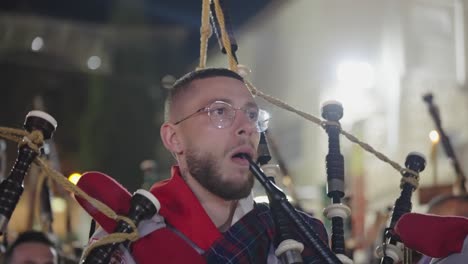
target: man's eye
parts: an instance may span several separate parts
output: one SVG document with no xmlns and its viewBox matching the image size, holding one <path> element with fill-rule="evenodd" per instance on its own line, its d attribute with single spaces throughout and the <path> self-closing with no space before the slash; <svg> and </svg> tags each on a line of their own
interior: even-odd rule
<svg viewBox="0 0 468 264">
<path fill-rule="evenodd" d="M 251 109 L 253 110 L 247 110 L 247 114 L 249 119 L 253 121 L 256 121 L 258 117 L 258 110 Z"/>
<path fill-rule="evenodd" d="M 217 107 L 211 110 L 212 114 L 219 115 L 225 115 L 227 111 L 226 107 Z"/>
</svg>

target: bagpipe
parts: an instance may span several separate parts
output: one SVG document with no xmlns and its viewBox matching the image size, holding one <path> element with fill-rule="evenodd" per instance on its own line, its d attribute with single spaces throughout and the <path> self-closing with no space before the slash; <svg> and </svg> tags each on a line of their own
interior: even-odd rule
<svg viewBox="0 0 468 264">
<path fill-rule="evenodd" d="M 82 255 L 82 259 L 79 263 L 109 263 L 116 249 L 129 247 L 130 242 L 139 239 L 137 227 L 140 222 L 151 218 L 156 215 L 160 208 L 159 200 L 150 192 L 142 189 L 138 190 L 132 195 L 120 184 L 107 175 L 92 172 L 84 174 L 76 186 L 58 172 L 52 169 L 44 159 L 40 157 L 44 152 L 45 140 L 50 139 L 54 133 L 57 123 L 53 117 L 42 111 L 30 111 L 26 117 L 24 125 L 26 131 L 10 128 L 0 128 L 0 136 L 19 143 L 18 155 L 9 175 L 0 184 L 0 209 L 1 231 L 5 240 L 8 224 L 22 194 L 24 189 L 23 184 L 33 162 L 42 169 L 47 176 L 68 191 L 74 194 L 76 199 L 89 214 L 95 218 L 98 222 L 110 235 L 90 245 Z M 154 253 L 146 251 L 148 243 L 166 244 L 170 246 L 174 244 L 182 244 L 176 250 L 169 251 L 174 255 L 169 255 L 165 252 L 160 252 L 162 257 L 172 258 L 180 263 L 186 263 L 192 260 L 195 264 L 197 257 L 201 261 L 201 257 L 197 252 L 185 254 L 180 254 L 180 250 L 184 251 L 182 240 L 167 230 L 161 230 L 157 235 L 150 238 L 145 237 L 144 241 L 140 240 L 136 244 L 135 252 L 140 252 L 144 259 L 149 263 L 153 261 L 149 256 Z M 48 218 L 49 220 L 44 231 L 48 235 L 51 230 L 52 212 L 49 202 L 41 212 L 41 218 Z M 77 259 L 64 254 L 59 247 L 58 251 L 64 263 L 78 263 Z M 47 199 L 51 192 L 46 192 Z M 146 262 L 137 259 L 138 263 Z"/>
<path fill-rule="evenodd" d="M 434 97 L 432 93 L 427 93 L 422 96 L 423 101 L 427 104 L 429 114 L 434 123 L 437 132 L 440 138 L 440 142 L 446 155 L 450 162 L 455 173 L 455 181 L 452 186 L 439 186 L 435 185 L 426 189 L 424 196 L 432 197 L 429 203 L 429 207 L 428 214 L 418 214 L 416 213 L 403 215 L 395 227 L 395 233 L 402 240 L 406 246 L 434 259 L 435 263 L 465 263 L 468 258 L 468 198 L 466 182 L 466 177 L 452 144 L 450 138 L 442 126 L 442 121 L 439 108 L 434 102 Z M 434 161 L 434 184 L 436 184 L 436 167 L 435 152 L 433 148 Z M 428 230 L 437 230 L 437 232 L 428 232 Z M 438 142 L 433 143 L 433 147 L 437 146 Z"/>
<path fill-rule="evenodd" d="M 339 120 L 343 115 L 341 105 L 336 102 L 327 102 L 322 109 L 322 115 L 325 119 L 324 127 L 329 135 L 329 152 L 326 158 L 328 181 L 328 195 L 331 199 L 331 206 L 325 210 L 326 216 L 332 219 L 332 234 L 331 249 L 319 239 L 315 231 L 308 226 L 287 199 L 285 194 L 275 184 L 271 177 L 266 175 L 275 173 L 268 165 L 270 158 L 265 134 L 262 134 L 259 148 L 258 161 L 253 161 L 248 156 L 251 171 L 267 192 L 278 235 L 275 247 L 277 256 L 285 263 L 302 263 L 300 253 L 304 245 L 315 249 L 324 263 L 353 263 L 350 259 L 343 258 L 345 252 L 343 219 L 349 215 L 349 209 L 341 203 L 340 199 L 344 196 L 343 157 L 340 153 L 339 132 Z M 153 242 L 163 243 L 162 234 L 156 240 L 138 237 L 136 233 L 138 224 L 156 216 L 161 208 L 156 194 L 143 190 L 138 190 L 132 195 L 120 184 L 107 175 L 95 172 L 84 173 L 77 185 L 83 193 L 75 197 L 86 211 L 91 214 L 109 234 L 108 239 L 98 240 L 84 255 L 80 263 L 108 263 L 114 252 L 120 248 L 129 248 L 131 240 L 140 249 L 148 248 Z M 9 175 L 0 185 L 0 205 L 4 230 L 23 190 L 22 184 L 30 166 L 41 151 L 40 138 L 50 139 L 57 125 L 54 119 L 44 112 L 32 111 L 27 116 L 24 126 L 26 130 L 18 151 L 18 157 Z M 414 176 L 425 168 L 425 159 L 419 154 L 411 153 L 407 158 L 402 180 L 401 195 L 396 201 L 390 226 L 386 231 L 386 244 L 381 247 L 382 263 L 396 263 L 402 260 L 397 244 L 403 242 L 423 252 L 428 252 L 427 246 L 415 246 L 418 235 L 407 235 L 408 231 L 415 232 L 412 227 L 415 221 L 422 221 L 428 217 L 415 214 L 408 214 L 411 210 L 411 194 L 415 188 Z M 455 219 L 457 225 L 446 233 L 458 233 L 457 244 L 448 250 L 439 249 L 433 257 L 441 257 L 448 252 L 453 253 L 460 249 L 460 240 L 466 232 L 466 218 Z M 302 241 L 295 241 L 286 227 L 286 222 L 292 222 L 302 235 Z M 99 207 L 96 201 L 105 204 L 119 216 L 115 216 Z M 445 226 L 443 218 L 432 220 L 434 226 Z M 188 259 L 203 261 L 196 252 Z M 92 195 L 97 200 L 85 199 L 86 195 Z M 146 263 L 137 259 L 138 263 Z"/>
<path fill-rule="evenodd" d="M 292 240 L 290 235 L 291 231 L 285 229 L 287 220 L 293 222 L 295 227 L 304 235 L 305 244 L 316 249 L 324 263 L 352 263 L 351 259 L 345 255 L 344 221 L 350 214 L 350 209 L 342 203 L 342 199 L 345 195 L 344 168 L 344 159 L 340 152 L 340 144 L 339 137 L 340 133 L 384 161 L 389 163 L 403 175 L 402 182 L 402 193 L 395 206 L 391 224 L 388 230 L 390 231 L 401 216 L 411 210 L 411 194 L 417 184 L 418 173 L 425 168 L 425 158 L 420 153 L 410 153 L 407 158 L 406 168 L 403 168 L 366 144 L 342 130 L 339 121 L 343 116 L 343 109 L 340 103 L 333 101 L 325 103 L 322 108 L 322 116 L 324 121 L 295 109 L 275 98 L 264 94 L 256 89 L 250 82 L 246 81 L 247 86 L 253 94 L 261 97 L 271 103 L 301 116 L 308 120 L 316 123 L 324 128 L 328 135 L 328 147 L 329 151 L 326 158 L 327 180 L 327 195 L 331 200 L 331 205 L 324 210 L 324 215 L 332 221 L 331 250 L 320 242 L 313 230 L 307 230 L 302 220 L 298 217 L 284 194 L 275 184 L 272 177 L 268 178 L 256 164 L 250 160 L 250 170 L 265 189 L 270 202 L 270 206 L 280 238 L 275 243 L 277 249 L 276 255 L 285 263 L 302 263 L 300 256 L 303 245 L 299 242 Z M 228 16 L 226 20 L 224 14 L 228 14 L 226 6 L 222 1 L 212 1 L 211 6 L 211 27 L 217 37 L 222 53 L 227 55 L 230 69 L 239 72 L 244 78 L 249 71 L 243 66 L 238 64 L 236 53 L 238 46 L 235 40 Z M 208 30 L 207 19 L 202 16 L 209 11 L 202 11 L 201 48 L 199 68 L 203 68 L 206 63 L 203 50 L 206 49 Z M 392 247 L 396 251 L 396 240 L 391 237 L 389 231 L 387 235 L 388 239 L 380 251 L 383 263 L 390 263 L 387 256 L 395 254 L 387 249 Z M 259 148 L 259 164 L 266 164 L 269 159 L 266 144 L 265 135 L 262 135 Z M 281 241 L 287 241 L 284 251 Z M 402 260 L 394 257 L 395 262 Z M 272 173 L 276 170 L 267 169 Z M 205 5 L 208 1 L 204 1 Z"/>
<path fill-rule="evenodd" d="M 307 230 L 303 230 L 294 215 L 284 203 L 286 199 L 279 188 L 277 188 L 272 180 L 267 180 L 260 169 L 251 161 L 251 171 L 266 190 L 270 203 L 271 211 L 279 211 L 274 214 L 280 240 L 289 241 L 289 231 L 282 229 L 285 219 L 294 222 L 296 227 L 306 234 L 308 246 L 313 245 L 318 251 L 325 250 L 319 255 L 327 263 L 353 263 L 345 254 L 344 227 L 344 221 L 350 214 L 350 209 L 342 203 L 345 188 L 344 177 L 344 162 L 340 150 L 339 134 L 343 135 L 349 140 L 371 153 L 384 162 L 388 163 L 402 175 L 400 187 L 401 192 L 392 209 L 392 214 L 389 225 L 385 230 L 383 244 L 375 250 L 382 263 L 412 262 L 410 250 L 402 245 L 408 240 L 401 240 L 404 235 L 402 229 L 395 231 L 401 219 L 400 226 L 404 226 L 407 219 L 411 217 L 410 213 L 412 208 L 411 200 L 412 194 L 419 184 L 419 173 L 424 170 L 426 163 L 425 157 L 417 152 L 410 152 L 406 158 L 404 168 L 367 144 L 341 129 L 339 122 L 343 115 L 343 107 L 337 102 L 327 102 L 322 109 L 323 121 L 313 116 L 298 110 L 277 99 L 263 93 L 255 88 L 250 82 L 246 81 L 247 86 L 253 94 L 262 98 L 268 102 L 302 117 L 317 124 L 325 129 L 329 137 L 328 146 L 329 151 L 326 158 L 327 180 L 327 195 L 331 200 L 331 205 L 324 210 L 324 215 L 332 221 L 331 247 L 333 251 L 331 255 L 323 246 L 314 244 L 314 237 L 309 236 Z M 244 78 L 249 71 L 245 66 L 238 64 L 238 59 L 236 53 L 238 46 L 233 34 L 228 15 L 226 20 L 223 14 L 228 14 L 226 6 L 220 1 L 213 1 L 210 6 L 211 10 L 211 29 L 216 35 L 222 53 L 227 55 L 230 69 L 239 72 Z M 442 129 L 438 111 L 432 103 L 432 97 L 425 96 L 424 100 L 429 103 L 429 110 L 441 135 L 445 151 L 453 163 L 457 176 L 456 190 L 466 194 L 465 177 L 448 138 Z M 207 16 L 208 10 L 202 10 L 201 47 L 199 68 L 203 68 L 206 63 L 205 52 L 210 31 L 207 20 L 202 17 Z M 300 263 L 298 256 L 302 246 L 293 242 L 286 253 L 277 255 L 286 263 Z M 260 158 L 266 147 L 262 147 L 262 143 L 266 146 L 265 135 L 262 135 L 259 148 L 259 164 L 269 162 L 268 154 L 264 155 L 263 162 Z M 264 169 L 274 175 L 275 170 L 269 167 Z M 280 248 L 280 243 L 276 242 L 276 246 Z M 204 2 L 205 7 L 209 1 Z M 420 223 L 424 226 L 424 220 Z M 402 217 L 408 214 L 407 218 Z"/>
<path fill-rule="evenodd" d="M 9 221 L 18 201 L 24 190 L 23 185 L 24 178 L 31 164 L 40 153 L 42 149 L 44 139 L 50 139 L 56 129 L 57 123 L 53 117 L 42 111 L 30 111 L 27 116 L 24 124 L 27 134 L 25 133 L 19 144 L 18 155 L 9 176 L 0 183 L 0 232 L 3 234 L 6 230 Z"/>
<path fill-rule="evenodd" d="M 325 103 L 322 108 L 322 116 L 323 120 L 297 110 L 284 103 L 257 90 L 249 81 L 245 82 L 253 94 L 261 97 L 271 103 L 291 111 L 324 128 L 328 136 L 328 153 L 326 157 L 327 185 L 327 195 L 330 199 L 330 204 L 323 212 L 332 222 L 331 248 L 319 238 L 316 231 L 308 225 L 288 200 L 285 194 L 274 182 L 275 166 L 268 166 L 271 157 L 268 151 L 267 134 L 262 134 L 259 149 L 259 158 L 256 162 L 245 156 L 249 162 L 250 170 L 266 191 L 278 236 L 274 242 L 276 250 L 275 254 L 284 264 L 303 263 L 300 252 L 306 246 L 314 249 L 323 263 L 352 263 L 351 257 L 346 255 L 345 232 L 344 221 L 350 216 L 350 209 L 342 202 L 345 195 L 344 158 L 340 151 L 340 134 L 375 155 L 401 173 L 401 192 L 394 206 L 390 223 L 384 234 L 384 244 L 376 250 L 381 263 L 409 262 L 409 251 L 402 252 L 403 245 L 434 257 L 443 258 L 451 254 L 461 253 L 464 248 L 467 222 L 465 218 L 452 218 L 454 225 L 447 225 L 445 219 L 410 213 L 412 208 L 411 197 L 418 185 L 419 173 L 425 169 L 426 161 L 421 154 L 413 152 L 406 157 L 404 168 L 389 159 L 342 129 L 339 122 L 343 116 L 343 108 L 340 103 L 333 101 Z M 172 208 L 165 208 L 164 184 L 156 191 L 137 190 L 133 195 L 109 176 L 96 172 L 85 173 L 76 186 L 71 185 L 59 174 L 48 169 L 50 174 L 68 190 L 76 194 L 76 199 L 81 205 L 99 224 L 107 234 L 90 244 L 79 263 L 108 263 L 120 253 L 128 251 L 136 263 L 152 263 L 154 255 L 163 259 L 170 259 L 175 263 L 205 263 L 199 251 L 187 244 L 187 240 L 168 226 L 160 216 Z M 49 115 L 43 112 L 33 111 L 27 115 L 24 126 L 26 131 L 22 136 L 17 159 L 9 175 L 0 184 L 0 228 L 4 231 L 23 191 L 23 181 L 31 164 L 36 161 L 43 167 L 45 163 L 36 157 L 41 153 L 43 140 L 51 138 L 57 125 L 56 121 Z M 232 33 L 229 29 L 229 19 L 226 7 L 218 0 L 204 0 L 202 10 L 201 49 L 199 69 L 205 67 L 207 40 L 211 30 L 216 34 L 222 52 L 228 55 L 230 68 L 239 72 L 244 76 L 249 71 L 239 65 L 236 53 L 238 46 Z M 444 233 L 453 235 L 446 238 L 426 238 L 412 228 L 421 223 L 430 223 L 431 227 L 439 229 L 450 227 Z M 453 237 L 456 242 L 454 246 L 432 248 L 426 244 L 418 243 L 437 240 L 445 241 Z M 158 226 L 153 233 L 144 235 L 144 231 L 138 229 L 139 224 L 152 221 Z M 207 236 L 206 243 L 200 250 L 207 250 L 212 242 L 220 236 L 214 231 Z M 462 175 L 458 160 L 452 156 L 457 175 Z M 289 223 L 293 224 L 296 233 L 302 234 L 299 242 L 293 234 Z M 164 245 L 160 251 L 151 251 L 151 245 Z M 464 188 L 464 179 L 460 176 L 460 190 Z M 436 123 L 441 131 L 440 120 Z M 452 150 L 447 152 L 453 154 Z"/>
<path fill-rule="evenodd" d="M 0 207 L 1 234 L 3 239 L 0 255 L 4 254 L 10 239 L 15 238 L 15 232 L 9 232 L 8 225 L 26 187 L 28 194 L 28 199 L 23 202 L 27 204 L 27 209 L 23 214 L 22 224 L 28 230 L 39 228 L 53 243 L 58 245 L 58 237 L 53 229 L 54 215 L 51 200 L 57 193 L 65 204 L 65 232 L 71 235 L 72 230 L 69 209 L 68 193 L 63 194 L 59 188 L 50 181 L 49 173 L 57 173 L 50 167 L 57 167 L 58 161 L 56 156 L 54 143 L 52 138 L 57 126 L 57 121 L 50 115 L 40 110 L 34 110 L 27 114 L 23 125 L 24 130 L 4 127 L 0 128 L 0 136 L 18 143 L 18 149 L 16 159 L 9 173 L 5 175 L 6 167 L 6 143 L 1 139 L 0 156 L 1 160 Z M 62 262 L 67 263 L 76 262 L 76 254 L 74 246 L 65 243 L 71 242 L 67 236 L 62 242 L 64 244 L 56 248 Z M 60 174 L 61 180 L 65 180 L 64 176 Z M 26 177 L 29 172 L 31 177 Z"/>
</svg>

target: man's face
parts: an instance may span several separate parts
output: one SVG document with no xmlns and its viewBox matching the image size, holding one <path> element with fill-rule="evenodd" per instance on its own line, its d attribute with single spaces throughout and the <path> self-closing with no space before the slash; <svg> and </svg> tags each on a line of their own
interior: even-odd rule
<svg viewBox="0 0 468 264">
<path fill-rule="evenodd" d="M 57 257 L 57 253 L 54 249 L 49 246 L 42 243 L 34 242 L 27 242 L 18 245 L 13 251 L 11 258 L 10 264 L 58 264 Z"/>
<path fill-rule="evenodd" d="M 259 140 L 259 136 L 254 123 L 250 122 L 243 111 L 237 110 L 231 125 L 224 128 L 218 128 L 211 122 L 207 113 L 203 112 L 179 124 L 179 130 L 182 137 L 183 145 L 181 169 L 186 169 L 205 189 L 226 200 L 235 200 L 245 197 L 250 193 L 254 180 L 249 171 L 249 165 L 248 161 L 237 156 L 240 153 L 248 153 L 251 157 L 255 158 Z M 180 118 L 188 115 L 201 108 L 210 104 L 215 101 L 223 101 L 229 103 L 235 108 L 243 108 L 256 103 L 242 81 L 226 77 L 214 77 L 193 81 L 192 87 L 179 104 L 178 113 Z"/>
</svg>

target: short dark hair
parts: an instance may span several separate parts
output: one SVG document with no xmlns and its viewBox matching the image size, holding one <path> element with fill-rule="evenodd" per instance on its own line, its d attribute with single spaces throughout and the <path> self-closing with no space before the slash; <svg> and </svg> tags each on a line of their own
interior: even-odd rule
<svg viewBox="0 0 468 264">
<path fill-rule="evenodd" d="M 4 256 L 6 264 L 10 263 L 15 248 L 24 243 L 40 243 L 48 246 L 55 249 L 55 246 L 53 242 L 42 232 L 31 230 L 30 231 L 26 231 L 20 234 L 14 242 L 10 245 L 6 251 Z"/>
<path fill-rule="evenodd" d="M 237 73 L 231 70 L 224 68 L 206 68 L 200 70 L 192 71 L 186 74 L 174 82 L 173 86 L 170 88 L 165 101 L 165 107 L 164 111 L 165 121 L 169 120 L 170 109 L 175 98 L 185 91 L 187 91 L 193 81 L 203 79 L 214 77 L 227 77 L 239 80 L 244 82 L 244 78 Z"/>
</svg>

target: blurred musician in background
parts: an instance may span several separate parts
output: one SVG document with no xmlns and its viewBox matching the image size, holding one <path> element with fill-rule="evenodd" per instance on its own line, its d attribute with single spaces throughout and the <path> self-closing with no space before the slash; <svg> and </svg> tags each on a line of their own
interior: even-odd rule
<svg viewBox="0 0 468 264">
<path fill-rule="evenodd" d="M 44 233 L 37 231 L 27 231 L 20 234 L 7 250 L 4 257 L 4 264 L 59 264 L 59 257 L 55 246 L 52 242 Z"/>
</svg>

